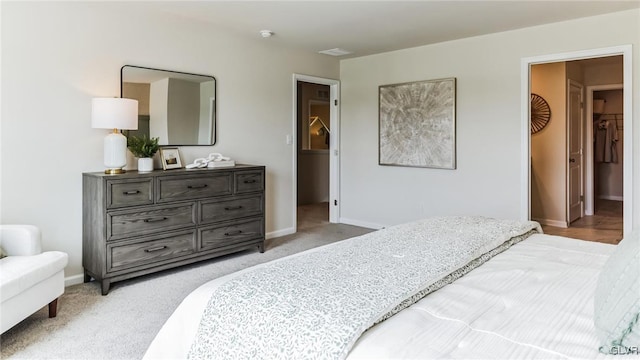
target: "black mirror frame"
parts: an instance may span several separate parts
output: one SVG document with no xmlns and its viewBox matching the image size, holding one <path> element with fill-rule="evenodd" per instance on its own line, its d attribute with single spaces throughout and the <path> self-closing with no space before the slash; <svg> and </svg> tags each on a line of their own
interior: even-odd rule
<svg viewBox="0 0 640 360">
<path fill-rule="evenodd" d="M 126 64 L 121 67 L 120 72 L 120 97 L 123 98 L 123 88 L 124 83 L 123 79 L 124 71 L 125 67 L 142 69 L 175 73 L 183 75 L 211 77 L 214 81 L 214 87 L 215 101 L 213 109 L 214 118 L 212 122 L 212 144 L 167 144 L 161 146 L 212 146 L 216 144 L 217 140 L 217 80 L 214 76 L 210 75 L 198 74 L 178 71 L 162 69 Z"/>
</svg>

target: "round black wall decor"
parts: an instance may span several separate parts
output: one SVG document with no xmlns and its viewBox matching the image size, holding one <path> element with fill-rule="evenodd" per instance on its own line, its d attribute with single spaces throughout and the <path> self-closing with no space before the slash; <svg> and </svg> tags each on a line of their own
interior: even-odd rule
<svg viewBox="0 0 640 360">
<path fill-rule="evenodd" d="M 531 133 L 534 134 L 540 131 L 547 125 L 550 120 L 551 115 L 551 111 L 549 106 L 547 102 L 540 96 L 536 94 L 532 93 L 531 96 Z"/>
</svg>

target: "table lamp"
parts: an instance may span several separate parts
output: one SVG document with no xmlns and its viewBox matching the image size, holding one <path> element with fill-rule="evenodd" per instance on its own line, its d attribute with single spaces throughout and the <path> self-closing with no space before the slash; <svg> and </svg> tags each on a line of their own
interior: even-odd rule
<svg viewBox="0 0 640 360">
<path fill-rule="evenodd" d="M 92 128 L 113 129 L 113 132 L 107 135 L 104 140 L 104 163 L 107 169 L 105 171 L 106 174 L 120 174 L 126 172 L 123 168 L 126 164 L 127 138 L 117 130 L 137 130 L 138 126 L 138 100 L 123 98 L 94 98 L 92 101 Z"/>
</svg>

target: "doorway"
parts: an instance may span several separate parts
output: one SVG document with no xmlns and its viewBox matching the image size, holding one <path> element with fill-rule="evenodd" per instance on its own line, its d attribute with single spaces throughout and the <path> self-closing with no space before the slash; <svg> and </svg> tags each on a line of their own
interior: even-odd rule
<svg viewBox="0 0 640 360">
<path fill-rule="evenodd" d="M 608 85 L 597 85 L 587 87 L 587 98 L 589 103 L 587 121 L 592 119 L 593 125 L 587 133 L 587 139 L 586 154 L 592 161 L 587 164 L 586 168 L 585 191 L 585 215 L 594 215 L 598 210 L 598 200 L 603 200 L 623 202 L 624 151 L 620 151 L 624 146 L 623 84 L 610 84 Z M 612 135 L 607 145 L 603 140 L 607 140 L 607 129 Z M 611 150 L 616 150 L 605 155 L 605 145 Z"/>
<path fill-rule="evenodd" d="M 539 221 L 547 233 L 617 244 L 622 238 L 623 225 L 622 208 L 623 201 L 622 192 L 622 142 L 618 142 L 617 130 L 614 119 L 606 120 L 608 116 L 618 116 L 622 122 L 622 89 L 611 99 L 606 114 L 601 110 L 592 110 L 596 115 L 587 116 L 587 104 L 600 104 L 600 100 L 584 101 L 585 94 L 583 82 L 591 84 L 604 81 L 620 81 L 623 72 L 621 56 L 536 64 L 531 67 L 531 91 L 536 97 L 548 101 L 549 111 L 552 115 L 546 125 L 531 135 L 532 193 L 532 219 Z M 586 209 L 585 203 L 593 204 L 593 198 L 600 207 L 594 214 L 592 208 Z M 600 123 L 612 125 L 606 129 L 608 142 L 605 146 L 605 130 L 598 127 Z M 532 115 L 536 118 L 537 103 L 532 103 Z M 594 193 L 592 184 L 586 185 L 591 181 L 596 184 Z M 615 199 L 611 198 L 610 193 L 618 195 Z M 593 96 L 592 91 L 586 96 Z"/>
<path fill-rule="evenodd" d="M 585 170 L 585 216 L 569 226 L 577 231 L 576 235 L 583 233 L 588 237 L 594 237 L 598 241 L 617 244 L 623 237 L 624 221 L 623 217 L 624 199 L 623 177 L 624 173 L 624 135 L 623 88 L 622 84 L 611 84 L 609 85 L 597 85 L 587 87 L 586 94 L 588 101 L 586 124 L 589 128 L 586 135 L 586 140 L 585 154 L 588 161 Z"/>
<path fill-rule="evenodd" d="M 603 176 L 595 177 L 594 170 L 598 166 L 594 159 L 593 137 L 594 133 L 593 102 L 593 86 L 608 82 L 612 77 L 622 84 L 619 95 L 619 109 L 609 113 L 618 117 L 619 128 L 629 127 L 631 122 L 622 115 L 631 111 L 631 55 L 629 46 L 619 47 L 523 59 L 523 109 L 528 110 L 523 122 L 526 126 L 527 134 L 523 133 L 525 164 L 530 164 L 522 171 L 526 181 L 523 185 L 523 203 L 527 207 L 521 212 L 526 218 L 540 221 L 546 232 L 589 240 L 617 243 L 632 227 L 631 189 L 633 184 L 631 159 L 632 153 L 630 146 L 624 146 L 624 140 L 631 141 L 626 128 L 623 135 L 619 133 L 618 153 L 624 160 L 616 163 L 623 185 L 618 186 L 619 193 L 608 199 L 600 193 L 593 194 L 594 184 Z M 563 98 L 555 99 L 553 94 L 547 93 L 551 98 L 549 102 L 556 105 L 556 110 L 549 124 L 559 120 L 561 124 L 556 124 L 555 143 L 549 142 L 543 145 L 542 155 L 546 149 L 550 156 L 542 162 L 555 171 L 556 181 L 549 181 L 538 166 L 540 154 L 536 150 L 539 134 L 530 134 L 530 94 L 536 91 L 534 68 L 539 65 L 553 67 L 564 75 L 555 82 L 557 86 L 545 84 L 558 94 L 564 93 Z M 545 205 L 547 199 L 556 199 L 555 215 L 546 217 L 550 211 L 540 216 L 539 207 Z M 578 122 L 572 121 L 577 113 L 581 113 L 582 121 Z M 554 132 L 551 125 L 546 127 L 547 137 Z M 580 90 L 580 83 L 586 84 L 586 91 Z M 558 163 L 549 165 L 547 160 Z M 575 105 L 582 104 L 581 109 Z"/>
<path fill-rule="evenodd" d="M 339 216 L 338 182 L 339 176 L 339 153 L 338 149 L 339 139 L 339 82 L 335 80 L 299 75 L 294 75 L 294 126 L 295 140 L 294 163 L 294 199 L 295 205 L 294 219 L 295 231 L 303 230 L 328 223 L 337 223 Z"/>
</svg>

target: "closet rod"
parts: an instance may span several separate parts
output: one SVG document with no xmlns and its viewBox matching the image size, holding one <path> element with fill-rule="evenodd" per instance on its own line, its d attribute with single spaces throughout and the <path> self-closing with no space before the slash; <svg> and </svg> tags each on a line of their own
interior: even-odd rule
<svg viewBox="0 0 640 360">
<path fill-rule="evenodd" d="M 617 121 L 616 122 L 616 126 L 618 130 L 623 130 L 624 120 L 623 115 L 625 114 L 619 113 L 602 113 L 604 114 L 599 114 L 599 115 L 596 121 L 613 120 Z M 607 119 L 606 116 L 610 116 Z"/>
</svg>

